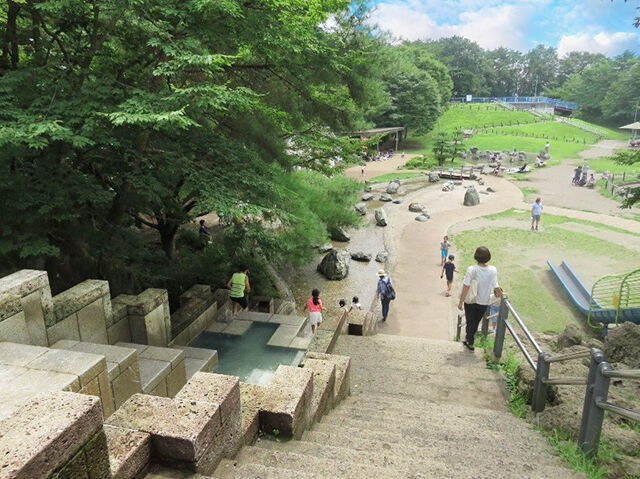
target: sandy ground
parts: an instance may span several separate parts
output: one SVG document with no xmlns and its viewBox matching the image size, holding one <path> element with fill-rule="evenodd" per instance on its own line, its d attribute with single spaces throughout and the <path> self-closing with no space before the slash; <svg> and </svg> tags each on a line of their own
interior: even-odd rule
<svg viewBox="0 0 640 479">
<path fill-rule="evenodd" d="M 440 277 L 439 242 L 451 227 L 466 229 L 461 223 L 472 221 L 479 216 L 497 213 L 514 207 L 528 210 L 531 205 L 524 203 L 521 191 L 515 183 L 506 179 L 487 176 L 483 187 L 478 187 L 480 192 L 491 186 L 496 192 L 488 195 L 480 194 L 481 204 L 474 207 L 463 207 L 462 202 L 466 186 L 477 182 L 464 182 L 463 186 L 458 186 L 451 192 L 441 192 L 441 184 L 407 194 L 402 205 L 385 205 L 390 217 L 390 226 L 384 231 L 390 254 L 390 272 L 399 297 L 392 303 L 390 315 L 387 323 L 379 323 L 379 332 L 402 335 L 447 339 L 454 337 L 457 312 L 456 290 L 451 298 L 444 295 L 445 283 Z M 617 203 L 601 196 L 597 191 L 581 188 L 571 187 L 570 182 L 571 161 L 565 165 L 553 166 L 531 173 L 531 181 L 522 184 L 538 188 L 545 205 L 544 214 L 555 214 L 598 222 L 624 229 L 640 234 L 640 222 L 611 215 L 622 213 Z M 365 170 L 365 178 L 401 170 L 409 155 L 403 161 L 400 155 L 395 155 L 392 159 L 368 164 Z M 408 211 L 408 204 L 412 201 L 419 201 L 425 205 L 431 218 L 428 222 L 422 223 L 414 221 L 416 214 Z M 608 141 L 584 152 L 585 157 L 593 158 L 609 154 L 615 148 L 621 147 L 618 143 Z M 346 173 L 350 177 L 363 179 L 359 166 L 348 169 Z M 379 305 L 375 303 L 374 308 L 379 311 Z"/>
</svg>

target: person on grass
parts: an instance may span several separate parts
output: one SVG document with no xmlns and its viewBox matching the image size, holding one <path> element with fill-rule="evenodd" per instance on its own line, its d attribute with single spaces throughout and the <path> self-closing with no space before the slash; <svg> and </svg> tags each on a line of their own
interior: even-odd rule
<svg viewBox="0 0 640 479">
<path fill-rule="evenodd" d="M 540 197 L 538 197 L 532 205 L 531 212 L 531 231 L 538 231 L 539 224 L 541 215 L 541 212 L 543 208 Z"/>
<path fill-rule="evenodd" d="M 455 259 L 454 255 L 449 255 L 448 260 L 443 266 L 440 279 L 441 277 L 441 280 L 446 273 L 447 288 L 446 295 L 447 297 L 451 296 L 451 289 L 453 281 L 454 276 L 454 272 L 458 272 L 455 265 L 454 260 Z"/>
<path fill-rule="evenodd" d="M 233 315 L 238 316 L 238 309 L 241 307 L 243 311 L 248 311 L 248 300 L 246 295 L 251 289 L 248 274 L 248 267 L 243 265 L 238 267 L 237 271 L 232 276 L 227 285 L 230 290 L 230 299 L 233 304 Z"/>
<path fill-rule="evenodd" d="M 497 298 L 501 298 L 503 293 L 498 283 L 497 270 L 494 266 L 487 265 L 491 258 L 491 253 L 487 247 L 482 246 L 477 248 L 474 255 L 477 265 L 470 266 L 467 270 L 463 281 L 463 285 L 458 305 L 459 311 L 464 309 L 466 321 L 466 338 L 463 344 L 469 351 L 474 351 L 474 344 L 475 336 L 479 325 L 489 305 L 492 291 Z"/>
</svg>

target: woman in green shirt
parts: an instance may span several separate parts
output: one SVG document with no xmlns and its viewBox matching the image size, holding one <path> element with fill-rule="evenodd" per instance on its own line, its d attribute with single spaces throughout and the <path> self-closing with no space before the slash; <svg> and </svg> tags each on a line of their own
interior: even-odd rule
<svg viewBox="0 0 640 479">
<path fill-rule="evenodd" d="M 233 315 L 237 317 L 239 308 L 240 306 L 244 312 L 248 310 L 248 301 L 245 293 L 250 291 L 250 285 L 248 277 L 248 268 L 245 266 L 240 266 L 226 285 L 230 290 L 230 298 L 233 303 Z"/>
</svg>

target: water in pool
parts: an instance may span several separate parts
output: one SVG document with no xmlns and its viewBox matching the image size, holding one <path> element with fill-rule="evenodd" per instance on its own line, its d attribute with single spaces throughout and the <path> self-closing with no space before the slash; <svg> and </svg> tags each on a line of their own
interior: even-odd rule
<svg viewBox="0 0 640 479">
<path fill-rule="evenodd" d="M 218 350 L 218 364 L 214 372 L 224 374 L 238 376 L 242 382 L 261 384 L 268 383 L 278 365 L 282 364 L 289 365 L 297 365 L 304 355 L 304 351 L 293 349 L 269 346 L 266 344 L 277 328 L 277 324 L 262 323 L 254 322 L 242 336 L 213 333 L 205 331 L 191 342 L 191 346 Z"/>
</svg>

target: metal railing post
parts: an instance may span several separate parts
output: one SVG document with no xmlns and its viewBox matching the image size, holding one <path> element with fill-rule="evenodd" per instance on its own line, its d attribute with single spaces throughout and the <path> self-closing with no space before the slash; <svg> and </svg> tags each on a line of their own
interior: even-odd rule
<svg viewBox="0 0 640 479">
<path fill-rule="evenodd" d="M 481 333 L 484 339 L 486 339 L 488 335 L 488 325 L 489 323 L 488 318 L 490 311 L 490 306 L 488 306 L 483 316 L 482 320 Z"/>
<path fill-rule="evenodd" d="M 550 363 L 548 360 L 550 357 L 549 353 L 541 352 L 538 356 L 537 366 L 531 405 L 533 412 L 542 412 L 545 408 L 548 389 L 546 382 L 549 378 Z"/>
<path fill-rule="evenodd" d="M 460 341 L 461 328 L 462 324 L 462 315 L 460 314 L 458 314 L 457 318 L 456 335 L 455 341 Z"/>
<path fill-rule="evenodd" d="M 607 400 L 610 378 L 604 375 L 603 371 L 612 369 L 608 362 L 602 361 L 596 369 L 595 379 L 592 385 L 592 393 L 588 403 L 585 402 L 579 438 L 579 444 L 583 452 L 588 456 L 594 457 L 598 454 L 599 443 L 604 415 L 605 411 L 596 404 Z M 586 388 L 589 388 L 589 383 Z"/>
<path fill-rule="evenodd" d="M 497 327 L 495 335 L 494 345 L 493 352 L 494 358 L 499 359 L 502 355 L 504 341 L 505 337 L 506 329 L 506 321 L 508 314 L 507 302 L 507 297 L 503 296 L 501 299 L 497 321 Z"/>
<path fill-rule="evenodd" d="M 592 405 L 593 400 L 594 386 L 599 366 L 604 360 L 604 354 L 601 349 L 593 348 L 591 350 L 591 357 L 585 392 L 585 397 L 583 407 L 581 423 L 581 427 L 579 435 L 578 444 L 581 445 L 586 442 L 586 423 L 592 407 L 597 407 Z"/>
</svg>

